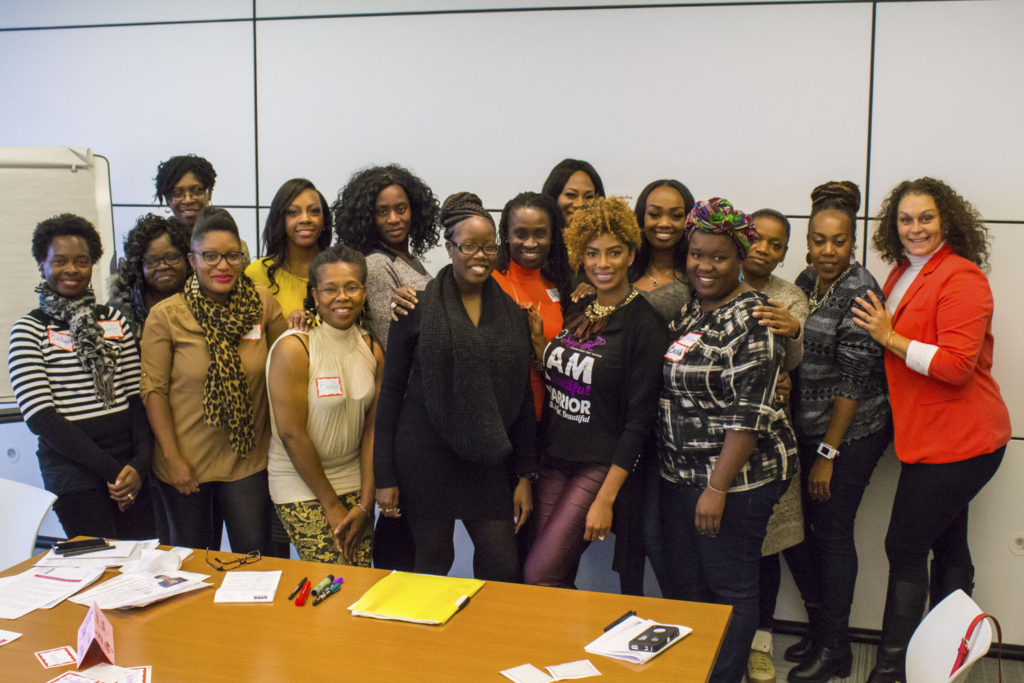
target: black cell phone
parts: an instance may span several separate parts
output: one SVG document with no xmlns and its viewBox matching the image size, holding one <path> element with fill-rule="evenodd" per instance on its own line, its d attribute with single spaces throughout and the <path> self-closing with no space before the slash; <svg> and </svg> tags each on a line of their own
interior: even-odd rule
<svg viewBox="0 0 1024 683">
<path fill-rule="evenodd" d="M 651 626 L 639 635 L 629 641 L 629 649 L 635 651 L 650 652 L 655 653 L 660 651 L 670 642 L 679 635 L 678 627 L 656 624 Z"/>
<path fill-rule="evenodd" d="M 53 549 L 55 553 L 66 557 L 94 552 L 106 549 L 111 547 L 110 543 L 104 538 L 96 538 L 79 541 L 67 541 L 54 544 Z"/>
</svg>

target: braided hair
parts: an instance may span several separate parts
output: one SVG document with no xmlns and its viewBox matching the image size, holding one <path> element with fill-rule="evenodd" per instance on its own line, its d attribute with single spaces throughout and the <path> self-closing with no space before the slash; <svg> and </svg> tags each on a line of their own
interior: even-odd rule
<svg viewBox="0 0 1024 683">
<path fill-rule="evenodd" d="M 861 195 L 858 186 L 851 181 L 829 181 L 814 188 L 811 193 L 812 207 L 809 222 L 809 226 L 813 223 L 815 216 L 819 213 L 826 210 L 833 210 L 839 212 L 848 218 L 849 222 L 851 238 L 854 243 L 856 242 L 856 214 L 860 207 Z"/>
<path fill-rule="evenodd" d="M 469 192 L 456 192 L 445 199 L 440 209 L 440 222 L 444 230 L 444 239 L 450 241 L 454 234 L 454 230 L 456 225 L 466 219 L 475 216 L 483 217 L 494 226 L 495 222 L 490 213 L 484 208 L 481 200 L 476 194 Z"/>
<path fill-rule="evenodd" d="M 734 208 L 731 202 L 725 198 L 713 197 L 705 201 L 698 201 L 687 217 L 684 230 L 688 242 L 695 231 L 703 233 L 728 236 L 736 245 L 740 261 L 744 260 L 756 235 L 752 221 L 748 214 Z"/>
</svg>

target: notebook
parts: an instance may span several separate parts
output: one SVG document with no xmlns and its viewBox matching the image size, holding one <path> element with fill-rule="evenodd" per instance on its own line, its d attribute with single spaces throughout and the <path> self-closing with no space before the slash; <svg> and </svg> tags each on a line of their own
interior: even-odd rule
<svg viewBox="0 0 1024 683">
<path fill-rule="evenodd" d="M 485 583 L 481 580 L 394 571 L 371 587 L 358 601 L 348 608 L 353 615 L 434 625 L 446 623 Z"/>
</svg>

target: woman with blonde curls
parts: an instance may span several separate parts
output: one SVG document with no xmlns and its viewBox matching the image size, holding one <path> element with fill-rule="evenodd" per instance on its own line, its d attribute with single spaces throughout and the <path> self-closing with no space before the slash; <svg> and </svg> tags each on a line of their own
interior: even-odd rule
<svg viewBox="0 0 1024 683">
<path fill-rule="evenodd" d="M 891 394 L 896 454 L 903 462 L 885 545 L 890 569 L 881 640 L 870 683 L 904 681 L 906 647 L 922 615 L 929 592 L 928 556 L 931 551 L 930 599 L 932 607 L 956 589 L 972 592 L 974 569 L 967 540 L 969 503 L 998 469 L 1011 433 L 1008 412 L 991 372 L 994 342 L 992 332 L 993 300 L 987 278 L 981 269 L 988 257 L 987 230 L 975 209 L 945 182 L 926 177 L 897 184 L 884 203 L 873 243 L 886 261 L 894 264 L 884 287 L 886 305 L 873 293 L 855 300 L 855 322 L 885 349 L 885 369 Z"/>
<path fill-rule="evenodd" d="M 547 399 L 543 418 L 540 475 L 535 487 L 537 536 L 524 565 L 526 583 L 553 586 L 572 586 L 579 558 L 591 541 L 604 541 L 612 526 L 614 500 L 627 477 L 638 465 L 646 435 L 652 429 L 661 382 L 659 361 L 667 343 L 663 320 L 630 283 L 628 273 L 642 238 L 634 214 L 620 198 L 598 198 L 575 212 L 565 234 L 571 266 L 583 271 L 597 293 L 566 313 L 566 325 L 546 347 L 543 360 Z"/>
</svg>

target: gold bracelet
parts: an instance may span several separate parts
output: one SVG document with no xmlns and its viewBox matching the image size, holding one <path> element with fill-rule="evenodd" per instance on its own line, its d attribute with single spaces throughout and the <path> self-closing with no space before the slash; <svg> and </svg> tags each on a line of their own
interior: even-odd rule
<svg viewBox="0 0 1024 683">
<path fill-rule="evenodd" d="M 726 495 L 728 491 L 723 491 L 716 488 L 709 481 L 706 485 L 706 488 L 716 493 L 723 494 L 721 495 Z"/>
<path fill-rule="evenodd" d="M 892 339 L 895 333 L 893 328 L 891 328 L 886 338 L 885 349 L 892 351 L 892 344 L 891 346 Z"/>
</svg>

